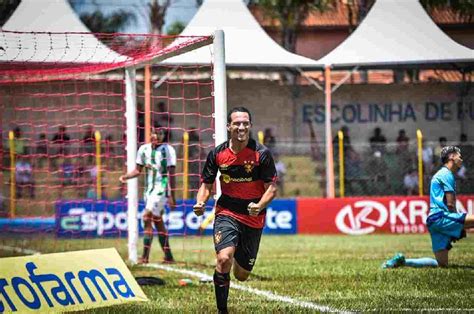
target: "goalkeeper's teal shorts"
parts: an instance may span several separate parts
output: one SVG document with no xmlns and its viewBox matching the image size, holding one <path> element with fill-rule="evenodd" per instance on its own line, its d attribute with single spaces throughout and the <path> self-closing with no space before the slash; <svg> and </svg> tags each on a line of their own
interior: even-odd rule
<svg viewBox="0 0 474 314">
<path fill-rule="evenodd" d="M 452 243 L 464 237 L 465 237 L 464 225 L 466 214 L 464 213 L 453 213 L 444 211 L 440 211 L 429 215 L 427 219 L 427 225 L 431 236 L 433 252 L 444 250 L 450 250 L 452 247 Z"/>
</svg>

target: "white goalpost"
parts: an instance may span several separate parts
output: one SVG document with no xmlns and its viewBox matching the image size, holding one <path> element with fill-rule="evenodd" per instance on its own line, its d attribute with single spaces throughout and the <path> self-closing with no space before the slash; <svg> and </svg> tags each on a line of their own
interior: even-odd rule
<svg viewBox="0 0 474 314">
<path fill-rule="evenodd" d="M 213 58 L 212 61 L 213 68 L 212 74 L 214 105 L 214 111 L 213 115 L 214 121 L 214 143 L 217 145 L 227 140 L 226 122 L 227 106 L 226 74 L 225 55 L 225 45 L 224 32 L 221 30 L 216 30 L 211 38 L 213 42 L 206 42 L 206 44 L 212 43 Z M 137 120 L 136 116 L 137 108 L 137 102 L 136 69 L 144 65 L 139 64 L 125 69 L 126 101 L 126 159 L 127 171 L 132 171 L 136 166 L 137 140 Z M 138 242 L 139 238 L 138 215 L 139 188 L 137 179 L 132 179 L 127 181 L 128 231 L 128 259 L 130 263 L 136 264 L 138 260 Z M 149 63 L 152 64 L 160 62 L 171 57 L 189 52 L 203 47 L 203 42 L 193 45 L 189 45 L 182 49 L 178 49 L 169 54 L 155 58 Z M 216 190 L 216 194 L 220 195 L 220 188 L 217 184 Z M 167 78 L 163 77 L 160 81 L 160 83 Z"/>
</svg>

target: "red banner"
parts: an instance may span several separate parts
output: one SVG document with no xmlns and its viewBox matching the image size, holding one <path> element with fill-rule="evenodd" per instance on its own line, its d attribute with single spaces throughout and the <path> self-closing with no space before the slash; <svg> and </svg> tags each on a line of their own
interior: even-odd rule
<svg viewBox="0 0 474 314">
<path fill-rule="evenodd" d="M 301 198 L 297 200 L 297 227 L 298 233 L 315 234 L 335 234 L 339 233 L 353 235 L 360 235 L 374 233 L 427 233 L 425 222 L 429 212 L 429 197 L 410 197 L 394 196 L 392 197 L 365 197 L 326 199 L 318 198 Z M 457 208 L 459 212 L 467 212 L 474 215 L 474 195 L 457 197 Z"/>
</svg>

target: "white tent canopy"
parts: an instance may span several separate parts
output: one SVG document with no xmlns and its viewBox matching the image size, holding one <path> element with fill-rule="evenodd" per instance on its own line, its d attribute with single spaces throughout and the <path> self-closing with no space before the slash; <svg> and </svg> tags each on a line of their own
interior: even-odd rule
<svg viewBox="0 0 474 314">
<path fill-rule="evenodd" d="M 279 68 L 284 67 L 317 68 L 321 68 L 322 65 L 311 59 L 288 52 L 267 35 L 245 5 L 242 0 L 205 0 L 199 10 L 180 35 L 184 36 L 199 35 L 209 35 L 218 29 L 222 29 L 225 34 L 225 49 L 226 67 L 244 67 Z M 165 61 L 164 63 L 171 64 L 207 64 L 211 63 L 209 51 L 205 51 L 206 47 Z"/>
<path fill-rule="evenodd" d="M 98 63 L 108 63 L 124 61 L 128 58 L 115 52 L 104 45 L 94 36 L 90 34 L 64 34 L 65 32 L 72 33 L 86 33 L 90 32 L 87 28 L 78 18 L 66 0 L 22 0 L 15 12 L 4 25 L 2 29 L 6 31 L 21 32 L 34 32 L 32 33 L 22 33 L 0 32 L 0 46 L 5 50 L 0 56 L 0 61 L 21 62 L 60 62 L 79 63 L 83 62 Z M 50 32 L 58 34 L 43 34 L 39 32 Z"/>
<path fill-rule="evenodd" d="M 327 55 L 317 61 L 333 68 L 347 68 L 356 66 L 369 67 L 391 67 L 402 65 L 418 64 L 423 65 L 434 65 L 438 64 L 474 62 L 474 51 L 455 42 L 441 30 L 437 26 L 422 7 L 418 0 L 377 0 L 367 16 L 360 25 L 346 40 Z"/>
<path fill-rule="evenodd" d="M 327 193 L 328 197 L 334 197 L 334 178 L 331 121 L 331 97 L 333 92 L 342 84 L 344 80 L 332 87 L 330 69 L 348 69 L 357 67 L 366 68 L 393 68 L 414 65 L 418 67 L 441 67 L 454 63 L 461 66 L 470 63 L 474 63 L 474 51 L 456 43 L 438 28 L 425 11 L 418 0 L 377 0 L 367 16 L 355 31 L 342 43 L 327 55 L 319 60 L 325 67 L 325 146 L 326 158 Z"/>
</svg>

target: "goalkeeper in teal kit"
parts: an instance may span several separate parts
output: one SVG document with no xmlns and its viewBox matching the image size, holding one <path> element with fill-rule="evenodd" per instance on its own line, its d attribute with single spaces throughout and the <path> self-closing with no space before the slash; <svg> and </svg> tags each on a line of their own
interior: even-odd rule
<svg viewBox="0 0 474 314">
<path fill-rule="evenodd" d="M 432 248 L 436 259 L 428 258 L 406 259 L 400 252 L 393 258 L 384 263 L 383 268 L 393 268 L 402 266 L 423 267 L 435 267 L 440 266 L 444 267 L 448 266 L 448 255 L 449 251 L 452 247 L 452 243 L 465 237 L 466 233 L 465 229 L 474 228 L 474 214 L 458 213 L 456 209 L 456 184 L 454 174 L 462 167 L 462 158 L 460 149 L 455 146 L 447 146 L 442 149 L 440 157 L 443 165 L 432 178 L 430 189 L 430 211 L 426 223 L 431 236 Z"/>
</svg>

